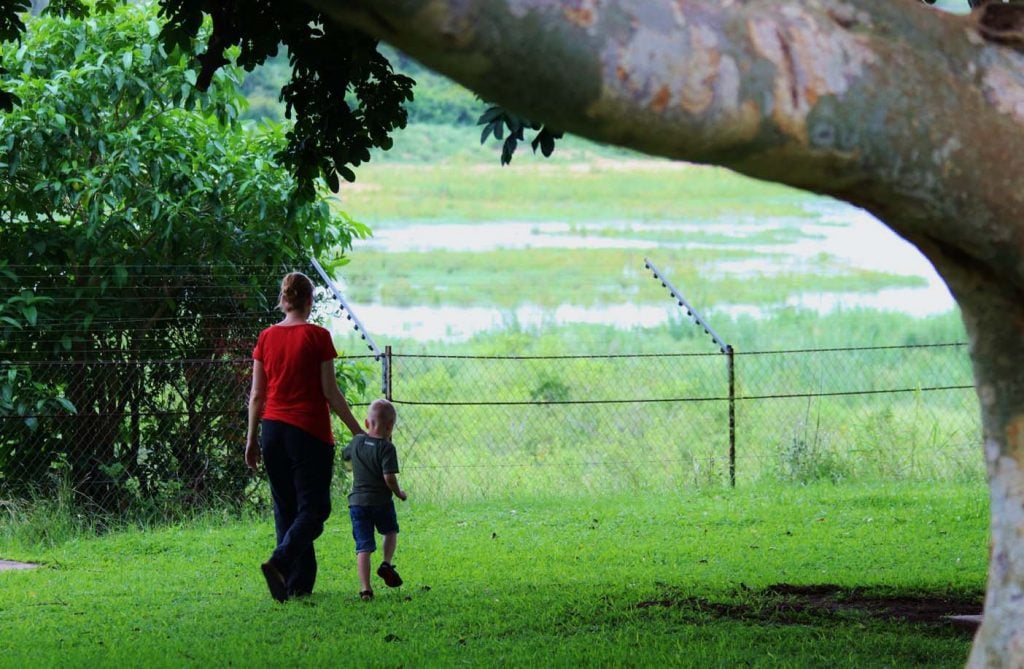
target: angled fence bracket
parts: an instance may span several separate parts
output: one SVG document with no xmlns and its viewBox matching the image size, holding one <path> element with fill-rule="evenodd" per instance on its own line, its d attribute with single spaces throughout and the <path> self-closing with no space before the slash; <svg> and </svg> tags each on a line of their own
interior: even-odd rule
<svg viewBox="0 0 1024 669">
<path fill-rule="evenodd" d="M 390 355 L 379 348 L 334 281 L 329 276 L 317 259 L 311 256 L 310 261 L 312 266 L 320 276 L 346 314 L 346 318 L 351 321 L 354 329 L 367 344 L 375 359 L 381 363 L 382 369 L 382 392 L 390 399 Z"/>
<path fill-rule="evenodd" d="M 722 340 L 711 326 L 659 270 L 650 259 L 644 258 L 646 268 L 651 271 L 655 279 L 659 280 L 677 302 L 678 306 L 685 309 L 688 316 L 692 318 L 712 339 L 719 349 L 727 358 L 728 382 L 729 455 L 729 479 L 731 487 L 735 487 L 736 443 L 735 398 L 735 376 L 734 353 L 733 347 Z"/>
</svg>

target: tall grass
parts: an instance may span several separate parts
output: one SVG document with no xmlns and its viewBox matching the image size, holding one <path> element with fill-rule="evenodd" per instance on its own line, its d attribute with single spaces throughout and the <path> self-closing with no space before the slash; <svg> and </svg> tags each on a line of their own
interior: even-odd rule
<svg viewBox="0 0 1024 669">
<path fill-rule="evenodd" d="M 420 342 L 392 342 L 392 396 L 400 411 L 396 439 L 407 474 L 436 499 L 475 499 L 494 490 L 540 491 L 566 480 L 597 495 L 618 491 L 654 491 L 667 486 L 710 490 L 728 483 L 730 474 L 727 360 L 693 322 L 681 322 L 670 328 L 625 331 L 598 326 L 500 332 L 441 347 Z M 737 486 L 767 481 L 794 482 L 921 481 L 975 482 L 983 480 L 979 411 L 965 346 L 940 345 L 963 340 L 962 324 L 954 314 L 925 319 L 845 312 L 818 319 L 796 313 L 771 320 L 726 319 L 715 326 L 735 346 L 735 467 Z M 859 346 L 851 350 L 815 350 L 826 335 L 833 346 Z M 655 356 L 612 358 L 608 355 Z"/>
<path fill-rule="evenodd" d="M 35 546 L 54 547 L 73 539 L 93 532 L 95 526 L 82 507 L 76 503 L 74 490 L 65 477 L 57 477 L 49 490 L 39 489 L 22 498 L 0 499 L 0 543 L 9 553 L 14 547 Z"/>
</svg>

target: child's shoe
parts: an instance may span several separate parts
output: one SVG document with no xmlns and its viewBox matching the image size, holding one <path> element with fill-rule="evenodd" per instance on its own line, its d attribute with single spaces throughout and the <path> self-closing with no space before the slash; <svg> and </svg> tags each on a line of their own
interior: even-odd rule
<svg viewBox="0 0 1024 669">
<path fill-rule="evenodd" d="M 389 562 L 382 562 L 377 571 L 377 575 L 382 578 L 387 586 L 392 588 L 401 586 L 403 582 L 395 568 Z"/>
<path fill-rule="evenodd" d="M 372 590 L 366 590 L 360 592 L 359 596 L 362 601 L 370 601 L 374 599 L 374 594 Z"/>
</svg>

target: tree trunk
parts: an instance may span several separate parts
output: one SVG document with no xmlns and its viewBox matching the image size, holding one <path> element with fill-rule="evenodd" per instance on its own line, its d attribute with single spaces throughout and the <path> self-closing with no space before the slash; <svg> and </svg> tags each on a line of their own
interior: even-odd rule
<svg viewBox="0 0 1024 669">
<path fill-rule="evenodd" d="M 982 413 L 991 497 L 991 555 L 985 617 L 969 661 L 973 667 L 1019 667 L 1024 665 L 1024 403 L 1022 331 L 1024 327 L 1024 191 L 1017 182 L 1024 169 L 1024 55 L 987 40 L 980 28 L 985 7 L 968 16 L 945 15 L 914 0 L 383 0 L 306 0 L 339 21 L 385 40 L 492 101 L 559 130 L 661 156 L 729 167 L 744 174 L 830 195 L 865 208 L 914 244 L 934 263 L 960 304 L 971 340 L 971 352 Z"/>
</svg>

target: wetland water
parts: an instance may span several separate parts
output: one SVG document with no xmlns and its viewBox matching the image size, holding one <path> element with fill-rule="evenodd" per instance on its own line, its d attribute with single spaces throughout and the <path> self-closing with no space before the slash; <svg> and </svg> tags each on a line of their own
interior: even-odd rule
<svg viewBox="0 0 1024 669">
<path fill-rule="evenodd" d="M 926 282 L 922 287 L 884 289 L 873 292 L 801 292 L 775 304 L 737 304 L 722 300 L 712 304 L 694 305 L 713 322 L 715 314 L 748 315 L 761 319 L 782 308 L 804 308 L 824 314 L 839 309 L 863 308 L 906 313 L 918 317 L 940 314 L 956 308 L 950 293 L 927 260 L 916 249 L 864 211 L 841 203 L 817 200 L 807 205 L 811 217 L 773 221 L 738 221 L 728 224 L 609 222 L 586 224 L 515 222 L 389 225 L 377 228 L 372 239 L 355 242 L 354 252 L 364 249 L 391 252 L 428 252 L 437 250 L 479 252 L 506 249 L 555 248 L 576 251 L 605 248 L 636 249 L 640 277 L 643 257 L 648 255 L 657 265 L 659 248 L 743 249 L 771 255 L 768 259 L 714 262 L 704 270 L 751 280 L 784 272 L 806 272 L 810 259 L 824 255 L 849 268 L 918 277 Z M 526 327 L 580 323 L 613 325 L 625 327 L 656 327 L 680 315 L 675 303 L 667 296 L 664 304 L 613 303 L 589 307 L 567 304 L 548 309 L 526 303 L 511 309 L 480 307 L 353 304 L 370 333 L 379 337 L 407 337 L 419 340 L 460 341 L 483 331 L 501 329 L 513 324 Z M 744 243 L 744 236 L 773 227 L 799 230 L 792 240 L 776 244 Z M 687 242 L 682 232 L 710 231 L 736 237 L 734 242 Z M 653 233 L 671 230 L 679 241 L 664 242 L 630 237 L 639 232 Z M 622 227 L 621 238 L 607 232 L 613 227 Z M 676 284 L 685 296 L 688 286 Z"/>
</svg>

